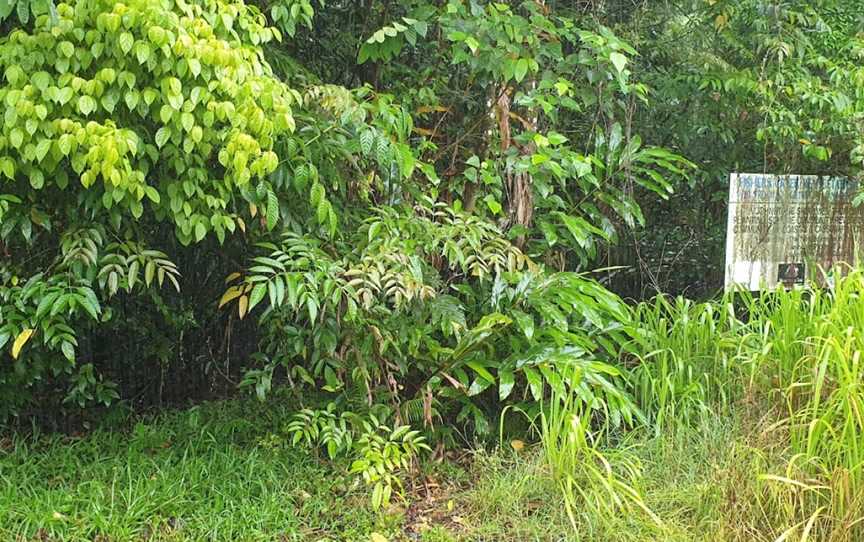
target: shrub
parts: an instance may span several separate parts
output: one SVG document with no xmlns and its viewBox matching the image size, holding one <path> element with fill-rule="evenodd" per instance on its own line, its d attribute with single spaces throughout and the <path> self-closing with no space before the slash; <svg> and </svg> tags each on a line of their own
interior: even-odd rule
<svg viewBox="0 0 864 542">
<path fill-rule="evenodd" d="M 185 248 L 213 234 L 221 243 L 229 234 L 257 227 L 249 208 L 259 207 L 271 229 L 278 217 L 278 207 L 270 204 L 269 174 L 278 166 L 274 146 L 295 128 L 291 109 L 301 97 L 273 76 L 257 45 L 279 36 L 256 11 L 236 1 L 157 4 L 135 0 L 125 3 L 90 0 L 56 4 L 56 16 L 38 15 L 31 30 L 16 29 L 0 39 L 0 69 L 5 79 L 0 98 L 5 105 L 0 137 L 0 231 L 0 345 L 8 361 L 0 369 L 0 419 L 14 412 L 37 382 L 72 372 L 80 356 L 82 338 L 112 319 L 112 301 L 119 294 L 148 292 L 152 300 L 157 288 L 169 286 L 179 290 L 181 271 L 161 248 L 173 247 L 175 237 Z M 89 380 L 78 380 L 73 393 L 82 398 L 81 386 Z"/>
</svg>

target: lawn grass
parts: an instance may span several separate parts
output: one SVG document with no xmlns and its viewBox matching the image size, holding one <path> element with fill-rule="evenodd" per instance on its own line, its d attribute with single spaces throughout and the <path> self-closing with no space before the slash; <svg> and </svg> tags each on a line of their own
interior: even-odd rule
<svg viewBox="0 0 864 542">
<path fill-rule="evenodd" d="M 372 512 L 367 489 L 347 473 L 349 466 L 317 458 L 305 450 L 289 447 L 278 435 L 293 411 L 290 403 L 278 399 L 262 404 L 245 399 L 208 404 L 134 423 L 126 429 L 99 429 L 79 439 L 54 436 L 5 437 L 0 454 L 0 540 L 113 542 L 118 541 L 368 541 L 375 532 L 390 541 L 453 542 L 599 541 L 603 542 L 696 541 L 720 540 L 725 499 L 722 477 L 738 434 L 733 423 L 711 418 L 695 429 L 659 435 L 636 432 L 607 456 L 614 462 L 617 452 L 640 468 L 639 487 L 647 505 L 663 519 L 662 527 L 643 514 L 624 514 L 610 518 L 586 506 L 577 511 L 578 531 L 573 528 L 538 447 L 529 445 L 519 453 L 511 450 L 460 452 L 442 463 L 427 463 L 415 479 L 406 484 L 406 498 L 380 513 Z"/>
<path fill-rule="evenodd" d="M 162 416 L 149 422 L 138 422 L 128 431 L 98 430 L 79 440 L 54 436 L 5 439 L 5 449 L 0 455 L 0 540 L 124 541 L 129 540 L 200 541 L 240 541 L 359 540 L 368 538 L 368 533 L 387 528 L 385 516 L 377 516 L 369 510 L 364 487 L 353 487 L 344 470 L 321 462 L 300 450 L 268 443 L 267 437 L 288 419 L 290 410 L 272 402 L 262 406 L 251 401 L 229 401 Z"/>
</svg>

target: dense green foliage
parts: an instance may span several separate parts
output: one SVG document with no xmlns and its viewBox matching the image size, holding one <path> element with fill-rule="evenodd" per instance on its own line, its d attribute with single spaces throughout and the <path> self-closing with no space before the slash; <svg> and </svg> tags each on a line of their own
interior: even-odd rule
<svg viewBox="0 0 864 542">
<path fill-rule="evenodd" d="M 381 510 L 400 500 L 417 459 L 460 444 L 538 438 L 543 445 L 539 468 L 564 500 L 568 526 L 581 533 L 584 521 L 612 525 L 621 514 L 643 519 L 648 533 L 671 533 L 640 489 L 641 468 L 621 443 L 634 434 L 649 440 L 704 426 L 713 415 L 742 416 L 741 401 L 770 406 L 772 443 L 754 463 L 734 537 L 855 539 L 862 518 L 860 432 L 860 274 L 854 273 L 830 292 L 783 292 L 703 304 L 660 296 L 631 308 L 621 297 L 716 288 L 725 219 L 726 179 L 733 170 L 859 175 L 864 164 L 864 43 L 859 3 L 836 0 L 686 0 L 682 2 L 414 0 L 127 0 L 0 0 L 0 422 L 85 426 L 140 406 L 189 401 L 242 388 L 265 403 L 283 383 L 300 409 L 260 446 L 303 447 L 341 462 L 369 485 L 372 505 Z M 587 502 L 596 513 L 587 520 L 579 510 Z"/>
<path fill-rule="evenodd" d="M 76 370 L 80 335 L 111 318 L 110 300 L 121 291 L 128 292 L 170 285 L 179 290 L 179 270 L 164 252 L 151 247 L 172 230 L 183 246 L 202 239 L 210 232 L 223 241 L 226 234 L 245 228 L 242 212 L 268 195 L 259 195 L 279 160 L 272 147 L 295 128 L 290 106 L 301 98 L 272 75 L 259 50 L 244 43 L 264 43 L 274 37 L 264 20 L 239 3 L 157 10 L 148 1 L 130 5 L 96 2 L 58 3 L 56 21 L 47 16 L 38 17 L 31 31 L 14 30 L 3 39 L 0 59 L 6 82 L 0 93 L 5 106 L 0 148 L 4 180 L 0 234 L 6 256 L 2 268 L 0 340 L 13 359 L 0 378 L 5 390 L 27 388 L 44 378 Z M 106 403 L 117 393 L 79 390 L 80 396 Z M 5 393 L 2 410 L 6 416 L 25 395 Z"/>
<path fill-rule="evenodd" d="M 862 41 L 861 3 L 856 1 L 814 0 L 767 1 L 759 0 L 692 0 L 683 2 L 656 2 L 628 13 L 617 29 L 640 52 L 634 72 L 652 89 L 650 105 L 636 110 L 633 125 L 648 139 L 676 150 L 699 166 L 668 203 L 646 206 L 648 226 L 625 244 L 634 246 L 623 258 L 624 263 L 638 262 L 628 290 L 641 295 L 672 291 L 692 296 L 713 295 L 722 284 L 728 174 L 733 171 L 835 175 L 858 175 L 861 170 L 861 117 L 864 105 L 860 56 Z"/>
<path fill-rule="evenodd" d="M 628 64 L 635 51 L 604 27 L 539 5 L 408 5 L 398 21 L 362 38 L 357 67 L 372 65 L 392 83 L 350 90 L 316 76 L 328 72 L 309 51 L 291 51 L 317 23 L 312 4 L 272 5 L 266 18 L 255 6 L 229 2 L 110 4 L 60 3 L 32 20 L 21 17 L 2 42 L 5 114 L 0 163 L 7 181 L 2 196 L 3 285 L 0 342 L 12 360 L 0 373 L 3 387 L 27 392 L 3 395 L 4 417 L 61 399 L 71 405 L 108 404 L 124 391 L 100 369 L 122 373 L 102 346 L 109 335 L 168 331 L 182 343 L 204 319 L 230 331 L 231 322 L 212 310 L 217 299 L 259 319 L 262 363 L 241 378 L 263 398 L 276 374 L 335 393 L 340 401 L 390 404 L 400 420 L 427 423 L 455 418 L 484 435 L 495 401 L 539 399 L 544 385 L 565 385 L 553 360 L 580 359 L 592 366 L 595 351 L 615 357 L 614 327 L 623 313 L 619 302 L 577 271 L 590 264 L 621 227 L 645 222 L 632 193 L 635 186 L 665 197 L 690 163 L 668 151 L 644 145 L 624 121 L 629 107 L 646 99 L 646 89 L 632 79 Z M 411 88 L 409 82 L 447 72 L 453 65 L 465 95 L 450 95 L 442 82 Z M 171 366 L 170 354 L 159 340 L 159 348 L 144 348 L 139 362 Z M 228 275 L 228 291 L 213 290 L 213 274 Z M 130 317 L 126 305 L 139 299 L 151 302 Z M 403 69 L 397 60 L 414 49 L 416 61 Z M 615 394 L 605 377 L 588 385 Z M 220 255 L 200 269 L 201 251 Z M 615 375 L 616 369 L 594 365 L 599 374 Z M 420 128 L 432 120 L 442 130 Z M 461 129 L 450 117 L 472 123 Z"/>
</svg>

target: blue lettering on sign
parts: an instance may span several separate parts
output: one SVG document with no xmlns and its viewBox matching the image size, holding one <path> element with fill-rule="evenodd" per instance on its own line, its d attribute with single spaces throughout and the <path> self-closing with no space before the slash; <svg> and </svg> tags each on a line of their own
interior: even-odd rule
<svg viewBox="0 0 864 542">
<path fill-rule="evenodd" d="M 792 175 L 780 176 L 757 174 L 743 174 L 738 176 L 738 187 L 742 195 L 754 198 L 767 198 L 774 199 L 780 195 L 802 200 L 813 199 L 819 197 L 827 197 L 831 199 L 848 199 L 859 191 L 859 182 L 852 179 L 840 177 L 827 177 Z"/>
</svg>

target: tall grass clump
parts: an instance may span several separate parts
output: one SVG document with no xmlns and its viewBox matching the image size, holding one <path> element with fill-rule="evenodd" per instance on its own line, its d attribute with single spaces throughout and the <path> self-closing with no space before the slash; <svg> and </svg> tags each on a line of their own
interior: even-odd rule
<svg viewBox="0 0 864 542">
<path fill-rule="evenodd" d="M 626 328 L 632 340 L 625 347 L 625 362 L 631 366 L 630 377 L 636 402 L 658 433 L 679 424 L 693 426 L 697 417 L 714 414 L 718 408 L 725 409 L 732 398 L 742 392 L 738 358 L 741 332 L 747 326 L 736 317 L 734 299 L 731 294 L 718 302 L 698 303 L 682 298 L 671 299 L 662 296 L 635 306 L 633 322 Z"/>
<path fill-rule="evenodd" d="M 864 272 L 855 270 L 837 280 L 832 288 L 803 291 L 778 291 L 751 299 L 748 308 L 751 321 L 761 325 L 761 350 L 752 352 L 755 368 L 754 385 L 767 392 L 772 404 L 778 405 L 779 419 L 772 430 L 785 436 L 788 457 L 784 473 L 762 477 L 763 481 L 781 486 L 781 490 L 765 491 L 773 497 L 773 503 L 802 539 L 806 530 L 811 540 L 864 540 L 864 386 L 864 298 Z"/>
<path fill-rule="evenodd" d="M 750 455 L 759 456 L 749 477 L 750 487 L 740 487 L 740 497 L 749 500 L 751 532 L 769 532 L 767 539 L 845 541 L 864 540 L 864 305 L 864 271 L 852 270 L 827 288 L 785 290 L 781 288 L 756 294 L 737 292 L 706 304 L 661 297 L 634 307 L 634 322 L 628 328 L 631 341 L 624 350 L 634 397 L 656 433 L 695 423 L 700 416 L 723 415 L 736 408 L 751 420 L 755 443 Z"/>
<path fill-rule="evenodd" d="M 615 406 L 608 404 L 598 405 L 599 397 L 588 398 L 575 390 L 584 376 L 585 367 L 575 364 L 564 368 L 564 373 L 573 388 L 552 389 L 550 399 L 545 402 L 539 418 L 539 427 L 544 458 L 553 479 L 559 488 L 568 517 L 577 536 L 590 536 L 598 531 L 609 530 L 623 512 L 643 514 L 657 526 L 661 525 L 660 519 L 646 506 L 636 486 L 640 477 L 640 467 L 624 449 L 607 446 L 610 427 L 606 420 L 621 416 L 612 409 L 633 410 L 629 397 L 621 396 L 622 404 Z M 603 419 L 596 419 L 599 412 L 603 412 Z"/>
</svg>

